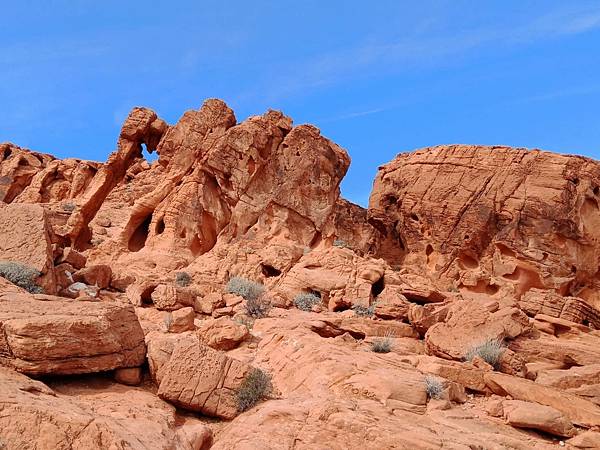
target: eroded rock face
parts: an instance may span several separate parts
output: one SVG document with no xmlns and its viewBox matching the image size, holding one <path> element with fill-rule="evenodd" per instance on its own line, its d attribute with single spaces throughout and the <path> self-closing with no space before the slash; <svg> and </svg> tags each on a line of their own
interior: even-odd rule
<svg viewBox="0 0 600 450">
<path fill-rule="evenodd" d="M 124 367 L 135 367 L 143 364 L 145 357 L 145 347 L 143 333 L 132 306 L 128 305 L 88 302 L 75 302 L 56 297 L 44 296 L 44 300 L 37 300 L 28 294 L 4 293 L 0 294 L 0 364 L 13 368 L 20 372 L 35 375 L 92 373 Z"/>
<path fill-rule="evenodd" d="M 368 211 L 339 197 L 339 184 L 349 165 L 348 154 L 310 125 L 293 126 L 290 118 L 274 110 L 238 123 L 232 110 L 223 102 L 212 98 L 170 127 L 147 108 L 134 108 L 124 123 L 115 152 L 103 163 L 57 159 L 8 144 L 0 144 L 0 260 L 18 261 L 42 273 L 38 281 L 50 295 L 32 295 L 0 278 L 0 364 L 36 376 L 104 372 L 105 382 L 74 388 L 52 382 L 52 391 L 23 379 L 8 381 L 10 402 L 0 403 L 4 425 L 23 432 L 23 423 L 49 421 L 57 438 L 34 432 L 30 442 L 40 447 L 73 441 L 73 448 L 209 448 L 212 434 L 204 424 L 174 416 L 172 405 L 232 423 L 211 420 L 217 448 L 366 448 L 493 448 L 542 449 L 555 446 L 546 433 L 567 438 L 574 448 L 593 447 L 600 422 L 599 315 L 598 288 L 600 165 L 588 159 L 505 147 L 443 146 L 401 155 L 379 170 Z M 235 394 L 253 366 L 270 373 L 275 388 L 271 398 L 239 414 Z M 226 291 L 225 283 L 234 275 L 265 284 L 262 300 L 271 303 L 265 317 L 249 317 L 250 299 Z M 490 339 L 506 346 L 494 362 L 478 355 L 464 359 L 471 348 Z M 303 312 L 293 300 L 300 293 L 317 295 L 317 304 Z M 143 145 L 159 159 L 151 163 L 142 158 Z M 75 410 L 71 427 L 66 427 L 65 410 Z M 26 446 L 11 432 L 9 445 Z M 90 407 L 95 420 L 78 411 Z M 152 432 L 138 440 L 138 434 L 151 426 Z"/>
<path fill-rule="evenodd" d="M 200 412 L 209 416 L 231 419 L 238 414 L 237 391 L 251 367 L 247 364 L 229 357 L 225 354 L 202 344 L 196 335 L 192 334 L 179 335 L 174 337 L 153 333 L 148 336 L 149 346 L 148 356 L 151 373 L 158 386 L 158 396 L 182 408 Z"/>
<path fill-rule="evenodd" d="M 68 450 L 109 449 L 170 449 L 195 450 L 208 448 L 212 440 L 211 432 L 205 425 L 191 419 L 182 424 L 176 424 L 175 409 L 149 392 L 140 389 L 109 384 L 100 380 L 89 380 L 85 383 L 74 381 L 63 383 L 55 381 L 53 390 L 45 384 L 8 369 L 0 367 L 0 413 L 1 444 L 7 448 L 31 448 Z"/>
<path fill-rule="evenodd" d="M 400 249 L 393 255 L 384 245 L 380 255 L 392 263 L 418 266 L 468 291 L 493 294 L 501 290 L 517 298 L 532 288 L 552 289 L 563 295 L 576 295 L 597 306 L 599 302 L 597 280 L 600 251 L 600 229 L 598 225 L 598 207 L 600 199 L 600 164 L 584 157 L 559 155 L 541 151 L 515 148 L 453 145 L 428 148 L 398 155 L 393 161 L 381 167 L 374 184 L 369 206 L 369 221 L 386 235 L 387 248 Z"/>
</svg>

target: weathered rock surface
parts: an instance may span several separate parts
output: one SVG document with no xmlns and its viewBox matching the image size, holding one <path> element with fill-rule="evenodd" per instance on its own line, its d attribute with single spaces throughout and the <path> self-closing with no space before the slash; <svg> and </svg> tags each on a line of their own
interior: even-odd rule
<svg viewBox="0 0 600 450">
<path fill-rule="evenodd" d="M 29 294 L 4 293 L 0 294 L 0 364 L 11 367 L 21 372 L 34 375 L 51 374 L 74 374 L 99 372 L 117 368 L 139 366 L 144 362 L 145 354 L 144 336 L 133 308 L 127 305 L 87 302 L 75 302 L 55 297 L 49 297 L 43 300 L 37 300 Z"/>
<path fill-rule="evenodd" d="M 134 108 L 124 123 L 116 148 L 105 164 L 56 158 L 0 143 L 0 260 L 23 263 L 42 274 L 36 281 L 51 295 L 31 294 L 0 278 L 0 364 L 36 376 L 104 372 L 122 384 L 74 379 L 75 386 L 55 377 L 50 389 L 13 372 L 4 372 L 6 396 L 0 396 L 0 425 L 10 427 L 9 448 L 209 448 L 214 431 L 215 448 L 441 448 L 531 449 L 556 448 L 549 435 L 564 437 L 572 448 L 594 448 L 600 423 L 600 302 L 598 270 L 600 263 L 600 164 L 585 158 L 503 147 L 441 146 L 404 154 L 379 169 L 368 210 L 341 199 L 338 188 L 350 162 L 347 153 L 310 125 L 293 126 L 290 118 L 274 110 L 238 123 L 231 108 L 212 98 L 170 127 L 148 108 Z M 253 366 L 270 373 L 275 388 L 267 400 L 239 414 L 235 393 Z M 252 301 L 226 292 L 224 285 L 235 275 L 263 284 L 272 309 L 266 318 L 251 318 L 245 310 Z M 468 349 L 487 340 L 502 341 L 506 348 L 492 365 L 479 356 L 464 362 Z M 300 311 L 293 302 L 299 293 L 315 293 L 321 300 L 311 311 Z M 211 419 L 210 429 L 190 414 L 227 419 L 228 423 Z M 27 443 L 19 436 L 31 422 L 36 427 Z M 143 147 L 159 156 L 152 164 L 142 157 Z M 191 411 L 179 417 L 168 403 Z"/>
<path fill-rule="evenodd" d="M 206 415 L 228 419 L 234 418 L 238 414 L 237 391 L 250 368 L 248 364 L 229 357 L 225 354 L 202 344 L 195 334 L 179 335 L 173 338 L 154 333 L 148 335 L 148 357 L 151 373 L 158 386 L 158 396 L 182 408 L 200 412 Z"/>
<path fill-rule="evenodd" d="M 512 400 L 503 402 L 503 411 L 508 423 L 516 427 L 540 430 L 555 435 L 565 437 L 571 437 L 575 435 L 576 431 L 571 422 L 559 411 L 553 408 L 547 406 L 516 400 Z"/>
<path fill-rule="evenodd" d="M 385 235 L 388 250 L 380 253 L 391 263 L 420 267 L 450 282 L 457 282 L 463 291 L 493 294 L 503 289 L 518 298 L 532 288 L 553 289 L 563 295 L 575 295 L 586 300 L 593 306 L 600 306 L 597 277 L 600 253 L 600 229 L 597 222 L 600 196 L 600 164 L 586 158 L 518 148 L 452 145 L 428 148 L 398 155 L 393 161 L 381 167 L 375 181 L 369 205 L 369 221 Z"/>
<path fill-rule="evenodd" d="M 175 409 L 149 392 L 136 388 L 126 387 L 99 380 L 88 380 L 84 383 L 73 381 L 63 383 L 54 380 L 52 389 L 45 384 L 8 369 L 0 367 L 0 444 L 6 449 L 23 449 L 28 448 L 70 450 L 109 449 L 171 449 L 194 450 L 209 448 L 212 438 L 211 431 L 198 421 L 188 419 L 183 425 L 177 423 Z"/>
</svg>

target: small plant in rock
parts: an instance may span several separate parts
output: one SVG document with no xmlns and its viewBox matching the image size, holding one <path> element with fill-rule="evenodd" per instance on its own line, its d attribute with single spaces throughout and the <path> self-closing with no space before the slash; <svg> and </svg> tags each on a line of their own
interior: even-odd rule
<svg viewBox="0 0 600 450">
<path fill-rule="evenodd" d="M 354 312 L 357 316 L 365 317 L 369 317 L 373 316 L 375 309 L 375 303 L 374 303 L 369 306 L 358 305 L 354 305 L 352 308 Z"/>
<path fill-rule="evenodd" d="M 258 298 L 264 293 L 265 289 L 263 285 L 259 283 L 248 280 L 242 277 L 237 277 L 237 276 L 230 279 L 226 286 L 226 292 L 242 296 L 246 300 L 253 300 Z"/>
<path fill-rule="evenodd" d="M 169 332 L 170 329 L 173 322 L 173 317 L 171 312 L 167 312 L 163 319 L 163 322 L 165 326 L 166 331 Z"/>
<path fill-rule="evenodd" d="M 377 338 L 372 342 L 371 346 L 371 350 L 376 353 L 388 353 L 391 351 L 392 343 L 391 339 L 387 337 L 382 337 L 384 338 Z"/>
<path fill-rule="evenodd" d="M 252 317 L 244 315 L 239 315 L 234 318 L 235 322 L 239 324 L 245 326 L 250 332 L 252 329 L 254 324 L 254 320 Z"/>
<path fill-rule="evenodd" d="M 321 303 L 321 298 L 317 295 L 313 293 L 299 293 L 294 299 L 294 305 L 299 309 L 305 311 L 311 311 L 313 307 Z"/>
<path fill-rule="evenodd" d="M 269 298 L 264 293 L 257 298 L 251 297 L 246 300 L 245 307 L 246 314 L 254 319 L 258 319 L 266 317 L 272 306 Z"/>
<path fill-rule="evenodd" d="M 431 375 L 427 375 L 424 380 L 425 385 L 427 394 L 430 399 L 437 399 L 441 398 L 443 391 L 443 385 L 440 379 Z"/>
<path fill-rule="evenodd" d="M 62 203 L 62 207 L 63 211 L 67 212 L 71 212 L 75 210 L 76 206 L 73 202 L 67 202 L 63 204 Z"/>
<path fill-rule="evenodd" d="M 186 287 L 190 285 L 192 281 L 192 279 L 190 275 L 186 272 L 177 272 L 176 274 L 175 281 L 176 285 L 180 287 Z"/>
<path fill-rule="evenodd" d="M 42 274 L 35 269 L 18 262 L 2 261 L 0 264 L 0 276 L 6 279 L 12 283 L 24 289 L 33 294 L 43 293 L 43 288 L 34 281 Z"/>
<path fill-rule="evenodd" d="M 337 239 L 333 241 L 333 246 L 340 248 L 347 248 L 348 246 L 347 242 L 341 239 Z"/>
<path fill-rule="evenodd" d="M 246 376 L 237 392 L 237 407 L 240 412 L 246 411 L 255 405 L 272 391 L 272 385 L 270 376 L 262 370 L 254 367 Z"/>
<path fill-rule="evenodd" d="M 491 338 L 473 346 L 465 353 L 465 361 L 472 361 L 477 355 L 486 362 L 495 368 L 497 368 L 502 354 L 506 348 L 501 340 Z"/>
<path fill-rule="evenodd" d="M 376 353 L 389 353 L 391 350 L 393 342 L 392 340 L 394 336 L 393 332 L 387 331 L 383 337 L 377 338 L 371 343 L 371 350 Z"/>
</svg>

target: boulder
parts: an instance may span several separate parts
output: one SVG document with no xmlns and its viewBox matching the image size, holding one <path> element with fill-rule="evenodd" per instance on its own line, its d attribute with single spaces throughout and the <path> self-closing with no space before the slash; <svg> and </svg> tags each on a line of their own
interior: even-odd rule
<svg viewBox="0 0 600 450">
<path fill-rule="evenodd" d="M 497 395 L 510 395 L 513 399 L 536 403 L 554 408 L 559 411 L 574 424 L 585 427 L 593 427 L 600 426 L 600 408 L 589 401 L 572 394 L 567 393 L 547 386 L 543 386 L 529 380 L 498 373 L 489 372 L 484 375 L 485 382 L 488 388 Z"/>
<path fill-rule="evenodd" d="M 160 284 L 152 291 L 151 296 L 152 302 L 156 308 L 160 310 L 173 311 L 182 308 L 194 305 L 194 296 L 190 290 L 186 288 L 180 288 L 173 285 Z"/>
<path fill-rule="evenodd" d="M 187 331 L 195 330 L 194 320 L 196 316 L 192 307 L 186 307 L 167 313 L 165 319 L 167 326 L 167 331 L 173 333 L 179 333 Z"/>
<path fill-rule="evenodd" d="M 548 406 L 517 400 L 503 401 L 503 410 L 507 421 L 510 425 L 521 428 L 534 429 L 539 430 L 554 435 L 564 437 L 572 437 L 577 433 L 571 421 L 567 418 L 559 411 L 554 408 Z"/>
<path fill-rule="evenodd" d="M 101 264 L 99 265 L 91 265 L 77 271 L 73 276 L 74 280 L 77 281 L 83 282 L 89 285 L 99 287 L 97 288 L 103 289 L 107 288 L 110 284 L 112 273 L 110 266 Z"/>
<path fill-rule="evenodd" d="M 57 262 L 58 264 L 65 263 L 70 265 L 76 269 L 82 269 L 86 264 L 87 258 L 82 254 L 70 247 L 63 248 L 62 254 Z"/>
<path fill-rule="evenodd" d="M 182 408 L 199 412 L 209 416 L 231 419 L 238 414 L 237 399 L 237 392 L 251 366 L 238 360 L 229 357 L 225 354 L 202 344 L 195 334 L 179 334 L 175 339 L 163 337 L 156 333 L 150 333 L 147 338 L 149 342 L 148 356 L 151 373 L 158 386 L 158 396 Z"/>
<path fill-rule="evenodd" d="M 236 347 L 249 336 L 248 328 L 244 325 L 236 322 L 228 317 L 222 317 L 220 318 L 203 320 L 198 330 L 198 334 L 202 342 L 212 348 L 225 351 L 230 350 Z"/>
<path fill-rule="evenodd" d="M 491 313 L 474 300 L 463 300 L 452 305 L 444 322 L 435 324 L 429 328 L 425 336 L 425 340 L 428 351 L 432 354 L 445 358 L 460 360 L 464 358 L 469 349 L 488 340 L 501 341 L 505 339 L 512 339 L 530 331 L 531 326 L 527 317 L 523 312 L 516 308 L 507 307 Z"/>
<path fill-rule="evenodd" d="M 41 382 L 33 380 L 9 369 L 0 367 L 0 442 L 6 449 L 20 449 L 31 448 L 64 450 L 117 449 L 146 450 L 150 448 L 160 450 L 178 449 L 185 450 L 207 449 L 213 441 L 210 430 L 198 421 L 189 418 L 182 426 L 178 427 L 175 408 L 157 398 L 153 393 L 141 389 L 90 378 L 83 381 L 76 380 L 65 382 L 52 380 L 52 388 Z"/>
<path fill-rule="evenodd" d="M 0 364 L 14 368 L 20 372 L 33 375 L 90 373 L 110 370 L 118 368 L 139 366 L 144 362 L 145 356 L 144 336 L 132 305 L 86 302 L 75 302 L 56 297 L 48 297 L 53 300 L 37 300 L 27 294 L 0 293 L 0 327 L 3 331 L 0 341 Z"/>
<path fill-rule="evenodd" d="M 11 263 L 17 263 L 39 272 L 39 277 L 32 281 L 38 284 L 49 294 L 55 294 L 57 290 L 55 281 L 52 245 L 46 211 L 41 205 L 33 204 L 0 204 L 0 264 Z"/>
</svg>

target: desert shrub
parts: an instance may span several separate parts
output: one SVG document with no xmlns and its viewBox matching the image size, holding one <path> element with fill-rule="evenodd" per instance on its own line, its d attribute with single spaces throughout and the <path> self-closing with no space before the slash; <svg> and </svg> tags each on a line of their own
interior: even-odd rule
<svg viewBox="0 0 600 450">
<path fill-rule="evenodd" d="M 373 303 L 373 304 L 367 307 L 362 305 L 354 305 L 352 308 L 354 312 L 357 316 L 365 317 L 369 317 L 373 316 L 375 309 L 375 303 Z"/>
<path fill-rule="evenodd" d="M 186 272 L 176 272 L 175 282 L 178 286 L 183 287 L 189 286 L 191 284 L 192 280 L 191 276 Z"/>
<path fill-rule="evenodd" d="M 263 294 L 265 290 L 264 286 L 262 284 L 248 280 L 244 278 L 235 276 L 230 279 L 226 286 L 226 292 L 242 296 L 246 301 L 251 300 L 259 298 Z"/>
<path fill-rule="evenodd" d="M 473 346 L 465 353 L 465 360 L 472 361 L 477 356 L 481 357 L 486 362 L 495 368 L 497 368 L 502 354 L 506 348 L 501 340 L 491 338 Z"/>
<path fill-rule="evenodd" d="M 269 298 L 264 294 L 257 297 L 251 297 L 246 300 L 245 307 L 246 314 L 251 317 L 257 319 L 266 317 L 272 306 Z"/>
<path fill-rule="evenodd" d="M 392 339 L 388 336 L 381 338 L 377 338 L 372 342 L 371 346 L 371 350 L 376 353 L 390 353 L 392 346 Z"/>
<path fill-rule="evenodd" d="M 440 399 L 443 391 L 443 385 L 441 381 L 437 378 L 431 375 L 427 375 L 424 380 L 428 397 L 432 399 Z"/>
<path fill-rule="evenodd" d="M 333 246 L 341 248 L 347 248 L 348 246 L 348 245 L 345 240 L 340 239 L 337 239 L 333 241 Z"/>
<path fill-rule="evenodd" d="M 299 293 L 294 299 L 294 305 L 299 309 L 305 311 L 311 311 L 313 307 L 321 303 L 321 298 L 317 295 L 313 293 Z"/>
<path fill-rule="evenodd" d="M 0 275 L 9 281 L 33 294 L 43 293 L 43 289 L 35 281 L 41 274 L 39 271 L 23 264 L 16 262 L 1 261 L 0 264 Z"/>
<path fill-rule="evenodd" d="M 163 320 L 163 322 L 165 326 L 166 331 L 169 332 L 171 328 L 171 326 L 173 322 L 173 317 L 171 312 L 167 312 L 164 317 Z"/>
<path fill-rule="evenodd" d="M 252 329 L 254 324 L 254 320 L 252 317 L 244 315 L 239 315 L 235 317 L 234 316 L 234 321 L 239 324 L 245 326 L 250 332 Z"/>
<path fill-rule="evenodd" d="M 75 210 L 76 206 L 73 202 L 67 202 L 63 204 L 62 203 L 62 207 L 63 211 L 67 212 L 71 212 Z"/>
<path fill-rule="evenodd" d="M 242 412 L 251 408 L 271 392 L 272 388 L 271 378 L 267 373 L 262 370 L 254 367 L 246 376 L 237 392 L 237 406 L 239 411 Z"/>
</svg>

